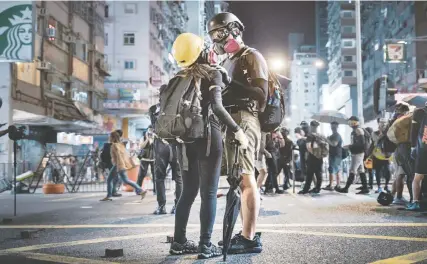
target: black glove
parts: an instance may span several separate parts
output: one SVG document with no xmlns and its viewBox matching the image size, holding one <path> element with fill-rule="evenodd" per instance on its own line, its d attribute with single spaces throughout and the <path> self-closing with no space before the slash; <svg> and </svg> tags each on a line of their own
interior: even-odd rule
<svg viewBox="0 0 427 264">
<path fill-rule="evenodd" d="M 229 76 L 227 70 L 223 67 L 218 65 L 214 67 L 218 70 L 219 70 L 222 76 L 223 83 L 226 85 L 229 85 L 231 82 L 231 78 Z"/>
<path fill-rule="evenodd" d="M 222 75 L 220 71 L 216 69 L 214 69 L 209 73 L 211 80 L 211 85 L 216 85 L 222 87 L 220 88 L 224 88 L 225 85 L 224 84 Z"/>
</svg>

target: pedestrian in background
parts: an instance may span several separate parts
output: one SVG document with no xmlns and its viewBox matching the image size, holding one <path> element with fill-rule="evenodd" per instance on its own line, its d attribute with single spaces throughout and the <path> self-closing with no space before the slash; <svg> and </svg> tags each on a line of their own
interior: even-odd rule
<svg viewBox="0 0 427 264">
<path fill-rule="evenodd" d="M 329 145 L 329 165 L 328 169 L 329 175 L 329 184 L 323 189 L 330 191 L 335 190 L 340 188 L 340 174 L 342 170 L 342 162 L 343 152 L 342 145 L 343 141 L 341 136 L 338 132 L 339 124 L 336 122 L 332 122 L 331 125 L 332 134 L 327 138 Z M 335 189 L 333 186 L 334 178 L 335 176 L 336 182 Z"/>
<path fill-rule="evenodd" d="M 134 188 L 136 193 L 141 196 L 142 200 L 145 196 L 147 191 L 143 189 L 134 182 L 129 180 L 127 174 L 127 170 L 131 169 L 137 165 L 132 160 L 123 143 L 120 139 L 120 136 L 118 132 L 112 132 L 110 135 L 111 151 L 111 155 L 113 167 L 112 170 L 116 170 L 118 175 L 122 181 L 124 183 Z M 115 187 L 113 181 L 113 175 L 111 172 L 107 180 L 107 196 L 100 201 L 111 201 L 113 191 Z"/>
</svg>

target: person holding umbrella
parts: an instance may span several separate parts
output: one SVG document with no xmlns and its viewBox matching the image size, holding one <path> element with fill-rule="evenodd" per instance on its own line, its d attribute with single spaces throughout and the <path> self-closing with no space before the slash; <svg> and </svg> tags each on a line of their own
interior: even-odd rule
<svg viewBox="0 0 427 264">
<path fill-rule="evenodd" d="M 217 195 L 223 149 L 221 130 L 221 124 L 225 125 L 229 131 L 234 134 L 234 138 L 238 143 L 240 149 L 246 149 L 248 145 L 248 140 L 243 130 L 233 119 L 223 106 L 221 93 L 224 83 L 228 81 L 228 76 L 216 68 L 211 67 L 208 63 L 207 58 L 208 51 L 205 47 L 203 39 L 196 35 L 189 33 L 183 33 L 177 37 L 173 45 L 172 53 L 179 66 L 183 69 L 179 74 L 191 75 L 200 85 L 202 115 L 207 119 L 209 133 L 206 138 L 199 138 L 190 143 L 185 143 L 185 150 L 183 154 L 188 160 L 188 171 L 183 171 L 183 192 L 177 204 L 176 209 L 174 240 L 170 248 L 170 254 L 175 255 L 198 252 L 198 259 L 206 259 L 222 255 L 222 249 L 211 243 L 211 236 L 216 214 Z M 200 219 L 200 240 L 198 244 L 186 238 L 186 229 L 192 205 L 200 189 L 201 198 Z M 180 76 L 175 76 L 170 83 L 179 81 Z M 198 85 L 194 83 L 189 85 Z"/>
</svg>

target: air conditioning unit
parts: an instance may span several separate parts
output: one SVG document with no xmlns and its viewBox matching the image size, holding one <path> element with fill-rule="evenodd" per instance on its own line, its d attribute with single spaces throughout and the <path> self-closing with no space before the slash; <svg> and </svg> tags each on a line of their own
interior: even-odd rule
<svg viewBox="0 0 427 264">
<path fill-rule="evenodd" d="M 66 35 L 63 37 L 64 41 L 64 42 L 69 43 L 75 43 L 75 40 L 74 36 L 70 35 Z"/>
<path fill-rule="evenodd" d="M 37 11 L 38 11 L 38 15 L 41 16 L 46 16 L 47 13 L 46 8 L 38 8 Z"/>
<path fill-rule="evenodd" d="M 49 62 L 43 61 L 39 61 L 37 65 L 37 69 L 39 70 L 46 71 L 51 71 L 53 68 L 51 63 Z"/>
<path fill-rule="evenodd" d="M 47 36 L 50 38 L 55 38 L 56 36 L 56 28 L 51 27 L 53 28 L 48 28 L 47 31 Z"/>
</svg>

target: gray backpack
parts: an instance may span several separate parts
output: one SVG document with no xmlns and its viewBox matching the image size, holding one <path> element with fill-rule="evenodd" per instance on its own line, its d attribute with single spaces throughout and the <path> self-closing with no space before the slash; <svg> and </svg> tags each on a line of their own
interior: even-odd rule
<svg viewBox="0 0 427 264">
<path fill-rule="evenodd" d="M 155 124 L 155 133 L 161 138 L 167 140 L 175 140 L 187 142 L 190 142 L 200 138 L 207 138 L 209 126 L 208 118 L 202 115 L 200 83 L 201 83 L 201 79 L 196 79 L 191 76 L 186 75 L 182 71 L 169 81 L 169 82 L 166 88 L 162 89 L 160 96 L 160 111 Z"/>
</svg>

